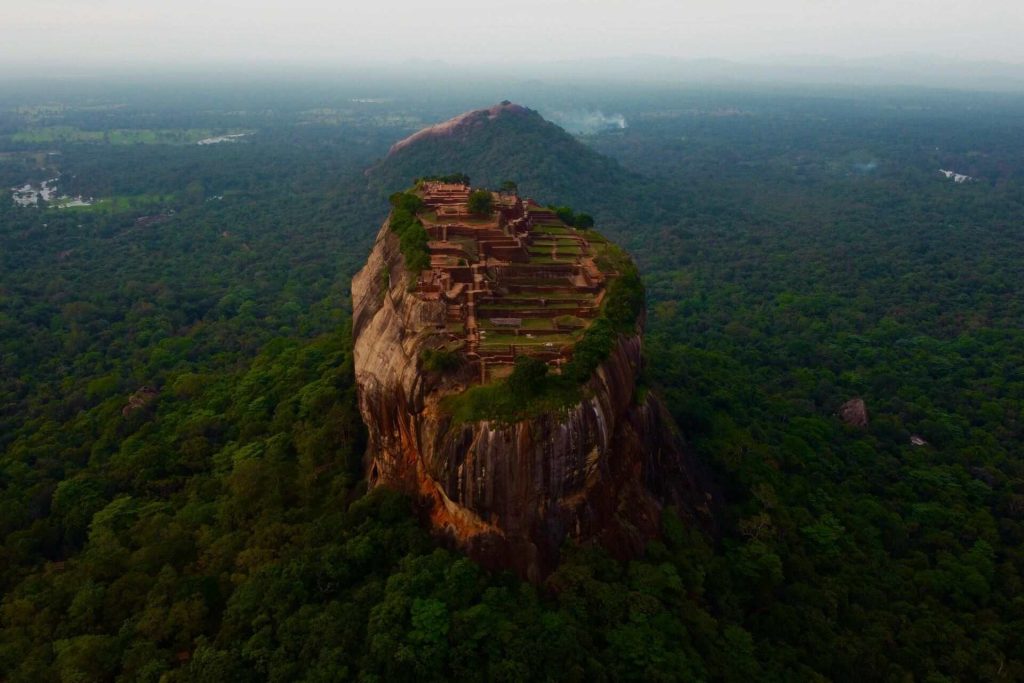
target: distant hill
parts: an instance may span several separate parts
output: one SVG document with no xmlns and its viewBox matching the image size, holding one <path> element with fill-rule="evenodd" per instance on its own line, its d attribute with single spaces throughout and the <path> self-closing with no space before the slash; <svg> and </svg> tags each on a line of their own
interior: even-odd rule
<svg viewBox="0 0 1024 683">
<path fill-rule="evenodd" d="M 546 120 L 536 111 L 507 101 L 488 108 L 471 111 L 424 129 L 394 144 L 385 158 L 367 172 L 372 186 L 386 193 L 408 186 L 415 178 L 429 175 L 464 173 L 469 175 L 474 185 L 496 187 L 505 180 L 517 181 L 522 197 L 536 196 L 560 205 L 567 205 L 594 214 L 614 237 L 620 234 L 627 223 L 652 219 L 657 212 L 645 196 L 652 189 L 650 180 L 623 168 L 618 162 L 591 149 L 558 126 Z"/>
</svg>

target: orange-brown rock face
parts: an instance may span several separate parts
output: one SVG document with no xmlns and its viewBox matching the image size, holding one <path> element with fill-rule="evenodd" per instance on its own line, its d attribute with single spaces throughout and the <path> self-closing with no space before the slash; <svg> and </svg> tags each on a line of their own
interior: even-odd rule
<svg viewBox="0 0 1024 683">
<path fill-rule="evenodd" d="M 635 390 L 641 359 L 641 334 L 621 337 L 612 354 L 590 379 L 582 402 L 566 412 L 505 425 L 485 421 L 456 424 L 440 407 L 442 397 L 464 390 L 473 379 L 465 374 L 425 372 L 417 359 L 433 331 L 444 324 L 444 304 L 423 300 L 407 290 L 408 279 L 396 236 L 384 224 L 367 263 L 353 281 L 355 364 L 361 414 L 369 430 L 368 477 L 372 486 L 386 485 L 408 492 L 420 501 L 432 527 L 487 567 L 508 567 L 533 580 L 540 580 L 556 566 L 560 547 L 568 537 L 580 542 L 598 541 L 618 557 L 635 556 L 658 531 L 662 505 L 675 504 L 695 518 L 706 514 L 708 505 L 664 409 L 651 393 L 638 402 Z"/>
</svg>

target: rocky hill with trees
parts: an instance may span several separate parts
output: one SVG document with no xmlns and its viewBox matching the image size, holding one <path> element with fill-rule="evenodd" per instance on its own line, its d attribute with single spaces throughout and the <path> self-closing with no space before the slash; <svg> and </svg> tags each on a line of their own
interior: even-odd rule
<svg viewBox="0 0 1024 683">
<path fill-rule="evenodd" d="M 668 503 L 705 531 L 712 526 L 710 496 L 669 415 L 655 393 L 642 385 L 642 330 L 645 313 L 642 284 L 630 258 L 592 229 L 577 230 L 549 210 L 525 203 L 513 192 L 493 193 L 458 183 L 421 181 L 410 192 L 394 194 L 391 214 L 380 230 L 367 262 L 353 280 L 354 356 L 360 409 L 369 432 L 366 472 L 371 485 L 394 487 L 420 501 L 425 521 L 436 534 L 492 569 L 510 568 L 537 582 L 555 570 L 563 542 L 599 543 L 620 559 L 635 557 L 659 534 L 662 508 Z M 414 229 L 425 232 L 427 260 L 410 250 L 405 236 Z M 487 196 L 483 214 L 473 199 Z"/>
</svg>

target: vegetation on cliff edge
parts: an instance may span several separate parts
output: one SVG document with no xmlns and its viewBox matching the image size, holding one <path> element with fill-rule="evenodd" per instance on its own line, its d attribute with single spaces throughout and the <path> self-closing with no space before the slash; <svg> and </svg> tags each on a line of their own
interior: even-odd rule
<svg viewBox="0 0 1024 683">
<path fill-rule="evenodd" d="M 400 249 L 404 259 L 410 282 L 409 287 L 414 286 L 416 279 L 421 271 L 430 267 L 430 256 L 427 244 L 429 237 L 421 222 L 416 215 L 422 205 L 421 199 L 412 193 L 396 192 L 389 198 L 392 208 L 389 220 L 390 229 L 400 238 Z"/>
</svg>

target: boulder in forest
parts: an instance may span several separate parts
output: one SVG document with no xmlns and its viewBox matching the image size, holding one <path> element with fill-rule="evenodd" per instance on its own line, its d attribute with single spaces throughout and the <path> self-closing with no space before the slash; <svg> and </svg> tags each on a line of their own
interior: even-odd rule
<svg viewBox="0 0 1024 683">
<path fill-rule="evenodd" d="M 159 394 L 159 390 L 153 387 L 147 386 L 142 386 L 128 398 L 128 402 L 122 409 L 122 415 L 126 416 L 135 411 L 149 405 L 156 399 Z"/>
<path fill-rule="evenodd" d="M 861 398 L 853 398 L 842 405 L 838 411 L 838 416 L 847 424 L 859 428 L 866 428 L 869 421 L 865 401 Z"/>
</svg>

